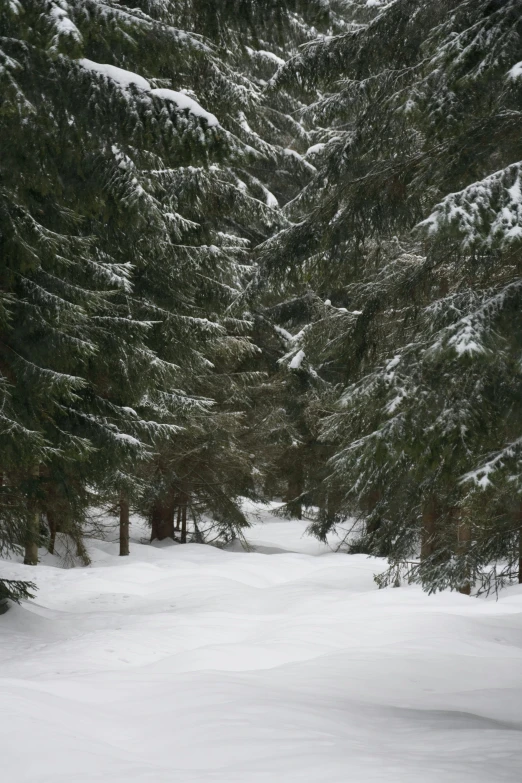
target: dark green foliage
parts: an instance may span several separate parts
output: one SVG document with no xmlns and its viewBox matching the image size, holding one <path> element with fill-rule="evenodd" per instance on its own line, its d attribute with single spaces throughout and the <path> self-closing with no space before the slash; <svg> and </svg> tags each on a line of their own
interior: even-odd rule
<svg viewBox="0 0 522 783">
<path fill-rule="evenodd" d="M 205 82 L 208 95 L 229 79 L 232 96 L 241 79 L 200 36 L 175 29 L 176 8 L 153 4 L 140 10 L 88 1 L 64 4 L 37 1 L 25 4 L 1 3 L 2 48 L 0 126 L 3 153 L 0 168 L 1 339 L 0 346 L 3 493 L 1 546 L 12 548 L 33 542 L 33 517 L 40 512 L 52 530 L 71 534 L 81 550 L 82 523 L 88 504 L 133 486 L 141 487 L 136 477 L 176 433 L 200 431 L 219 378 L 210 360 L 219 350 L 240 356 L 247 350 L 247 323 L 241 317 L 232 331 L 221 317 L 240 292 L 247 269 L 245 235 L 252 231 L 262 237 L 277 218 L 238 178 L 233 165 L 257 155 L 207 114 L 179 93 L 155 92 L 155 88 L 191 88 Z M 220 459 L 227 464 L 223 443 L 236 426 L 225 414 L 216 426 L 221 433 Z M 225 477 L 220 493 L 231 498 Z"/>
<path fill-rule="evenodd" d="M 276 284 L 311 287 L 317 292 L 317 311 L 301 343 L 308 359 L 330 388 L 321 416 L 322 439 L 330 448 L 328 487 L 342 495 L 340 509 L 365 521 L 357 549 L 392 558 L 391 582 L 404 563 L 409 577 L 431 590 L 446 587 L 462 589 L 474 581 L 491 585 L 498 578 L 489 571 L 491 561 L 507 559 L 510 574 L 519 556 L 520 453 L 521 337 L 518 321 L 521 285 L 520 113 L 522 80 L 512 73 L 522 58 L 522 4 L 517 0 L 495 5 L 485 2 L 399 0 L 382 8 L 371 22 L 333 38 L 313 43 L 277 74 L 276 85 L 298 83 L 312 98 L 305 114 L 309 122 L 326 126 L 316 160 L 318 172 L 289 210 L 296 223 L 260 246 L 259 259 Z M 328 529 L 323 508 L 313 529 L 322 537 Z M 432 503 L 437 509 L 432 527 L 426 527 Z M 331 90 L 314 100 L 313 89 Z M 421 547 L 423 559 L 415 565 Z"/>
<path fill-rule="evenodd" d="M 286 223 L 273 193 L 286 201 L 308 180 L 313 169 L 291 146 L 307 147 L 306 133 L 292 112 L 300 106 L 288 95 L 265 99 L 265 86 L 282 60 L 321 30 L 338 29 L 343 17 L 320 4 L 236 2 L 142 2 L 129 9 L 117 2 L 33 0 L 25 4 L 1 0 L 0 132 L 3 153 L 0 165 L 1 340 L 0 345 L 3 492 L 1 546 L 9 549 L 43 543 L 35 518 L 48 525 L 51 550 L 57 533 L 68 534 L 85 563 L 88 556 L 82 540 L 88 506 L 95 503 L 115 504 L 124 494 L 132 506 L 150 513 L 168 497 L 168 510 L 189 506 L 198 532 L 202 515 L 213 518 L 221 538 L 238 534 L 247 523 L 237 503 L 238 495 L 255 493 L 246 423 L 263 377 L 249 333 L 254 325 L 243 292 L 253 274 L 247 250 Z"/>
<path fill-rule="evenodd" d="M 323 539 L 341 521 L 354 517 L 351 550 L 388 556 L 392 567 L 380 584 L 419 581 L 428 589 L 500 586 L 514 577 L 520 559 L 522 480 L 521 353 L 522 148 L 520 138 L 522 87 L 522 0 L 399 0 L 367 6 L 365 0 L 223 0 L 144 0 L 132 8 L 96 0 L 0 0 L 0 429 L 1 449 L 0 548 L 15 551 L 67 534 L 84 563 L 89 559 L 83 540 L 89 505 L 126 503 L 150 517 L 153 536 L 173 535 L 177 518 L 188 520 L 195 540 L 240 538 L 246 525 L 239 497 L 281 497 L 286 515 L 311 515 L 311 532 Z"/>
</svg>

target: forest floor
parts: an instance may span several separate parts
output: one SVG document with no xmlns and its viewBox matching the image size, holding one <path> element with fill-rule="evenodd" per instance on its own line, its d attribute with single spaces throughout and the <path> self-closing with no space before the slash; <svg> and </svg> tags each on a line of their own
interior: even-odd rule
<svg viewBox="0 0 522 783">
<path fill-rule="evenodd" d="M 32 578 L 39 587 L 36 599 L 0 616 L 0 766 L 2 783 L 374 783 L 518 783 L 522 778 L 522 588 L 514 587 L 487 601 L 451 593 L 428 596 L 415 587 L 378 591 L 372 577 L 384 564 L 361 555 L 348 556 L 303 536 L 307 522 L 279 520 L 267 510 L 250 508 L 255 523 L 247 538 L 257 551 L 223 551 L 209 546 L 139 543 L 145 531 L 135 524 L 130 558 L 119 558 L 116 543 L 91 540 L 92 567 L 64 569 L 48 554 L 35 570 L 13 561 L 1 565 L 5 577 Z"/>
</svg>

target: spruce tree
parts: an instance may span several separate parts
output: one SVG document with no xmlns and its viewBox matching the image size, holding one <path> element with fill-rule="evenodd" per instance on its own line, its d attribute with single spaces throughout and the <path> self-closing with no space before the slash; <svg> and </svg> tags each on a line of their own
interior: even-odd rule
<svg viewBox="0 0 522 783">
<path fill-rule="evenodd" d="M 338 90 L 310 103 L 306 113 L 309 120 L 326 128 L 318 173 L 295 207 L 300 221 L 261 246 L 260 257 L 273 278 L 303 280 L 317 292 L 317 316 L 304 347 L 338 399 L 324 418 L 321 437 L 334 448 L 329 464 L 331 492 L 342 493 L 342 511 L 362 517 L 363 549 L 391 557 L 392 570 L 380 581 L 395 580 L 401 569 L 431 590 L 448 586 L 466 591 L 476 581 L 486 587 L 512 577 L 519 560 L 520 494 L 517 468 L 520 406 L 519 337 L 514 315 L 518 307 L 521 222 L 519 201 L 520 115 L 521 3 L 400 1 L 381 8 L 371 23 L 309 47 L 278 74 L 281 81 L 296 79 L 310 91 L 340 78 Z M 491 572 L 490 564 L 499 559 L 508 563 L 501 572 Z M 318 525 L 315 531 L 324 536 L 329 526 Z"/>
<path fill-rule="evenodd" d="M 128 493 L 143 462 L 154 458 L 158 444 L 172 437 L 195 411 L 200 416 L 213 401 L 198 395 L 198 381 L 211 367 L 208 357 L 227 336 L 227 325 L 219 321 L 225 308 L 242 287 L 245 245 L 235 226 L 256 227 L 263 236 L 274 221 L 274 209 L 249 193 L 225 158 L 232 163 L 254 154 L 192 96 L 191 87 L 200 80 L 215 91 L 229 79 L 233 94 L 238 75 L 220 60 L 210 42 L 172 26 L 177 9 L 154 4 L 144 9 L 92 2 L 52 3 L 35 1 L 24 5 L 3 3 L 1 135 L 6 144 L 1 173 L 2 331 L 3 503 L 2 543 L 9 547 L 26 543 L 26 561 L 36 563 L 42 513 L 50 526 L 52 539 L 58 529 L 74 533 L 80 547 L 82 517 L 94 490 L 120 498 L 124 517 Z M 246 340 L 229 338 L 241 354 Z M 236 318 L 235 330 L 244 328 Z"/>
</svg>

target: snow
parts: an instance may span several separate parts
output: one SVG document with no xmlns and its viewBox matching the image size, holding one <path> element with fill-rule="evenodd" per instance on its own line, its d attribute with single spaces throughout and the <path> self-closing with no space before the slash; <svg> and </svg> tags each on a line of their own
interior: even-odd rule
<svg viewBox="0 0 522 783">
<path fill-rule="evenodd" d="M 78 61 L 82 67 L 101 74 L 111 79 L 125 89 L 133 85 L 145 92 L 167 101 L 175 103 L 180 110 L 188 109 L 191 114 L 206 120 L 209 126 L 218 126 L 218 120 L 214 115 L 207 111 L 195 100 L 186 93 L 164 88 L 158 88 L 152 89 L 150 83 L 143 77 L 130 71 L 107 64 L 101 64 L 84 58 Z"/>
<path fill-rule="evenodd" d="M 300 368 L 305 357 L 305 353 L 301 348 L 295 355 L 292 359 L 289 364 L 289 369 L 298 369 Z"/>
<path fill-rule="evenodd" d="M 282 153 L 288 157 L 292 157 L 293 158 L 304 165 L 306 169 L 312 172 L 316 172 L 316 168 L 311 163 L 306 160 L 304 156 L 300 155 L 297 151 L 290 148 L 283 148 Z"/>
<path fill-rule="evenodd" d="M 138 543 L 145 530 L 134 524 L 130 557 L 118 558 L 116 543 L 91 541 L 92 567 L 63 570 L 49 554 L 36 569 L 14 562 L 2 563 L 5 577 L 30 577 L 40 586 L 36 599 L 0 617 L 0 755 L 5 783 L 98 783 L 471 783 L 519 783 L 522 764 L 522 589 L 515 587 L 502 593 L 498 602 L 445 593 L 429 597 L 416 587 L 377 591 L 372 575 L 381 568 L 381 561 L 332 551 L 328 545 L 303 537 L 307 522 L 274 518 L 271 507 L 247 507 L 255 523 L 248 537 L 258 551 L 225 551 L 206 546 Z"/>
<path fill-rule="evenodd" d="M 322 143 L 317 143 L 309 147 L 306 152 L 306 156 L 308 156 L 316 154 L 322 152 L 322 151 L 326 146 L 326 144 L 321 142 Z"/>
<path fill-rule="evenodd" d="M 115 439 L 119 441 L 128 443 L 129 445 L 136 446 L 144 446 L 138 439 L 126 433 L 119 432 L 114 434 Z"/>
<path fill-rule="evenodd" d="M 521 453 L 522 449 L 522 438 L 518 438 L 514 442 L 510 443 L 498 452 L 492 456 L 478 468 L 465 474 L 461 480 L 461 483 L 472 482 L 483 489 L 485 489 L 492 484 L 489 476 L 503 469 L 506 462 Z"/>
<path fill-rule="evenodd" d="M 121 86 L 125 88 L 132 84 L 145 91 L 150 91 L 150 83 L 143 77 L 130 71 L 108 64 L 100 64 L 86 58 L 83 58 L 78 61 L 81 66 L 87 69 L 101 74 L 116 82 Z"/>
<path fill-rule="evenodd" d="M 491 248 L 496 242 L 503 246 L 519 240 L 522 234 L 522 161 L 519 161 L 486 177 L 482 180 L 471 184 L 461 191 L 449 194 L 437 205 L 431 215 L 425 220 L 418 224 L 418 228 L 424 228 L 429 235 L 436 235 L 442 228 L 452 225 L 458 228 L 462 236 L 463 247 L 468 248 L 478 243 Z"/>
<path fill-rule="evenodd" d="M 252 56 L 258 56 L 265 59 L 269 60 L 280 66 L 285 64 L 285 60 L 274 53 L 270 51 L 261 49 L 257 50 L 253 50 L 252 48 L 247 46 L 246 49 L 248 53 Z"/>
<path fill-rule="evenodd" d="M 448 340 L 448 344 L 454 348 L 458 356 L 477 354 L 484 354 L 486 351 L 482 339 L 481 330 L 476 327 L 469 318 L 464 318 L 459 321 L 454 335 Z"/>
<path fill-rule="evenodd" d="M 275 63 L 280 66 L 285 64 L 285 60 L 274 53 L 266 50 L 258 50 L 258 54 L 266 58 L 271 60 Z"/>
<path fill-rule="evenodd" d="M 54 26 L 58 35 L 72 36 L 77 41 L 81 41 L 82 37 L 77 27 L 68 16 L 69 6 L 64 0 L 60 3 L 52 4 L 50 10 L 50 15 L 53 20 Z"/>
<path fill-rule="evenodd" d="M 214 126 L 218 125 L 218 121 L 215 116 L 201 107 L 193 98 L 182 92 L 178 92 L 170 89 L 159 88 L 151 90 L 152 94 L 169 101 L 176 103 L 180 109 L 187 109 L 196 116 L 206 119 L 209 126 Z"/>
<path fill-rule="evenodd" d="M 285 329 L 277 325 L 274 325 L 274 330 L 282 337 L 285 342 L 292 343 L 294 338 L 293 338 L 292 334 Z"/>
<path fill-rule="evenodd" d="M 520 61 L 513 66 L 508 73 L 508 77 L 512 79 L 522 78 L 522 61 Z"/>
<path fill-rule="evenodd" d="M 396 354 L 392 359 L 387 362 L 386 367 L 386 372 L 389 373 L 393 371 L 398 365 L 400 363 L 401 359 L 402 358 L 400 354 Z"/>
<path fill-rule="evenodd" d="M 520 179 L 517 179 L 513 185 L 509 188 L 507 190 L 510 196 L 511 201 L 516 204 L 522 203 L 522 191 Z"/>
<path fill-rule="evenodd" d="M 265 202 L 268 207 L 272 209 L 278 209 L 279 205 L 278 199 L 276 197 L 271 191 L 260 183 L 263 192 L 265 196 Z"/>
</svg>

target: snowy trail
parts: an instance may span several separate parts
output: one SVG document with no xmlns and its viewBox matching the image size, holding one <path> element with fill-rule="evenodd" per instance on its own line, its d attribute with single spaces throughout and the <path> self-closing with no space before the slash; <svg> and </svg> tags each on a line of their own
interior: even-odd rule
<svg viewBox="0 0 522 783">
<path fill-rule="evenodd" d="M 116 544 L 94 541 L 92 568 L 67 570 L 56 568 L 52 559 L 32 570 L 18 563 L 5 563 L 7 576 L 30 573 L 40 588 L 35 603 L 12 609 L 0 619 L 0 761 L 2 783 L 368 783 L 487 783 L 522 780 L 522 589 L 507 590 L 496 603 L 448 593 L 429 597 L 416 588 L 377 591 L 372 577 L 380 562 L 336 553 L 312 540 L 301 538 L 306 523 L 281 521 L 264 511 L 248 537 L 258 552 L 223 551 L 198 545 L 155 547 L 133 543 L 131 558 L 118 558 Z"/>
</svg>

